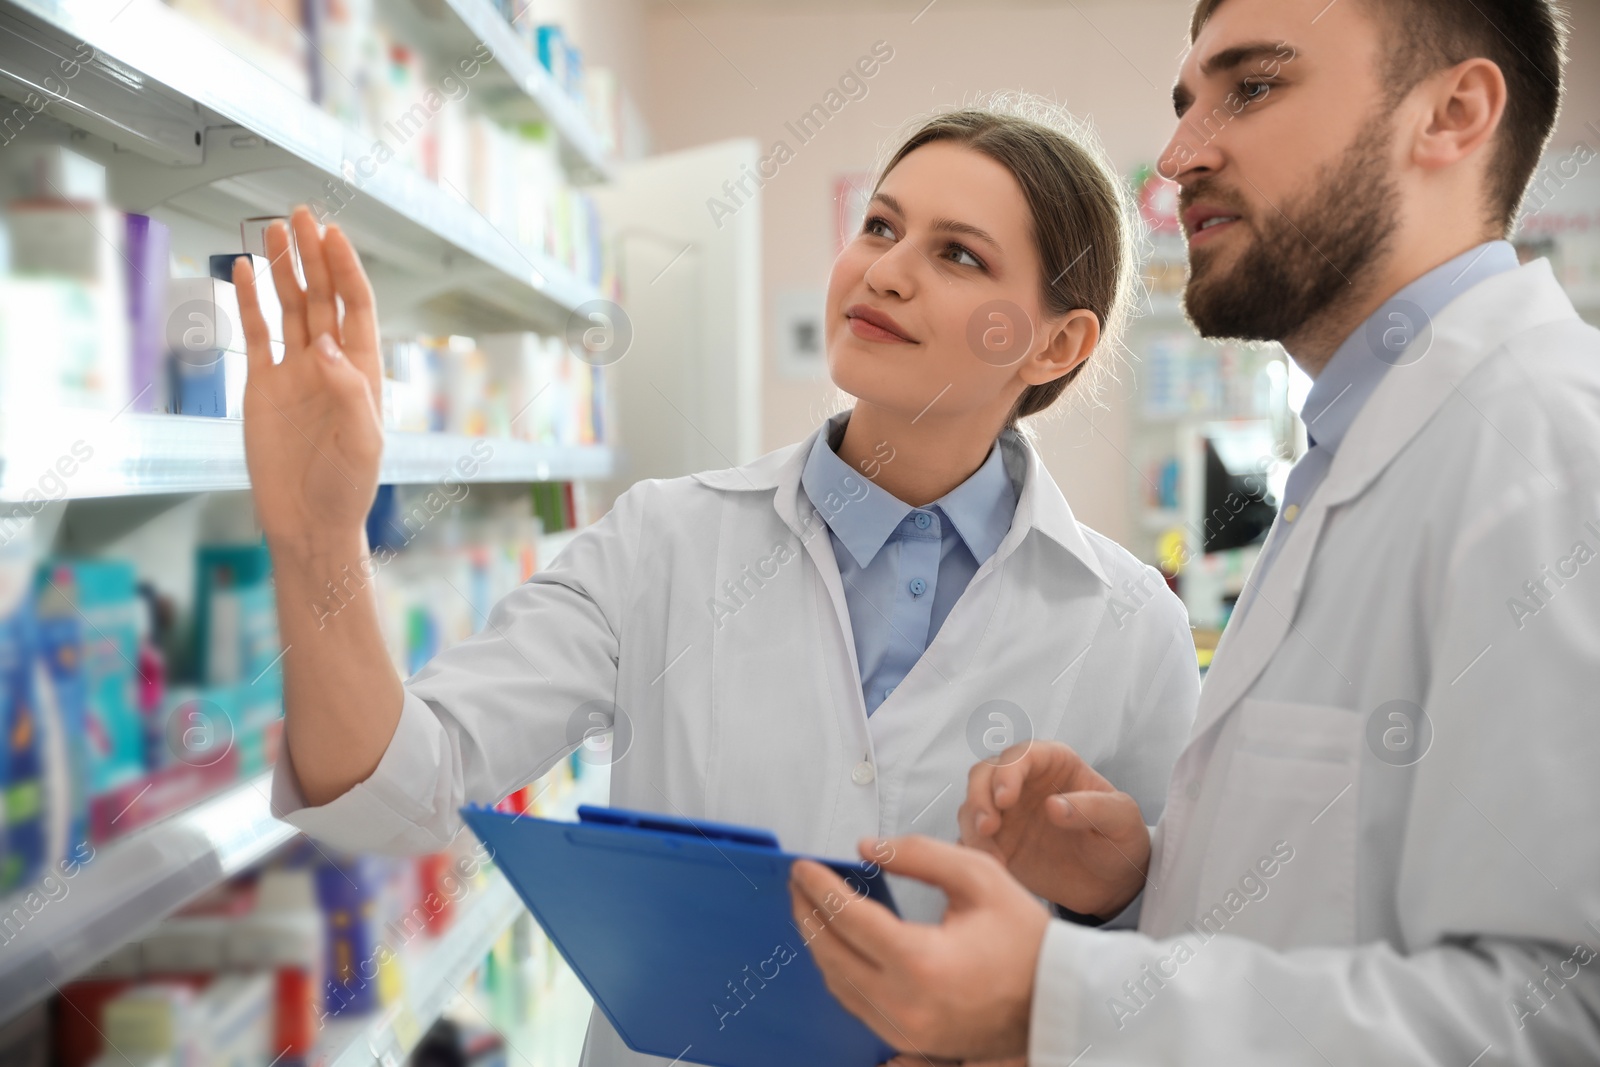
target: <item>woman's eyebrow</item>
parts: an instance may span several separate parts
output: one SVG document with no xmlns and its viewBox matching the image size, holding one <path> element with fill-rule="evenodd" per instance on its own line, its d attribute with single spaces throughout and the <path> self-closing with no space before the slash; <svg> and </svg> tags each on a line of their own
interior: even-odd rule
<svg viewBox="0 0 1600 1067">
<path fill-rule="evenodd" d="M 930 221 L 930 227 L 938 232 L 957 234 L 972 237 L 985 242 L 996 249 L 1001 249 L 1001 244 L 986 231 L 969 223 L 938 216 Z M 898 201 L 888 194 L 880 192 L 874 195 L 873 200 L 880 201 L 892 211 L 904 217 L 906 213 Z"/>
<path fill-rule="evenodd" d="M 971 237 L 982 241 L 997 249 L 1001 247 L 1000 243 L 986 231 L 971 224 L 952 219 L 940 217 L 931 220 L 930 227 L 938 232 L 956 234 Z"/>
<path fill-rule="evenodd" d="M 980 229 L 969 222 L 963 222 L 958 219 L 935 218 L 928 222 L 928 226 L 940 234 L 959 234 L 963 237 L 975 237 L 998 251 L 1003 246 L 989 235 L 989 230 Z M 906 211 L 897 200 L 884 192 L 880 192 L 871 196 L 895 214 L 904 218 Z"/>
</svg>

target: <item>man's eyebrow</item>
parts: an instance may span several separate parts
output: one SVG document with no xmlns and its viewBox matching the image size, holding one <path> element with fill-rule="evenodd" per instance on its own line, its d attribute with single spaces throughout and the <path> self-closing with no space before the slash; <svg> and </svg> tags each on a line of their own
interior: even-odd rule
<svg viewBox="0 0 1600 1067">
<path fill-rule="evenodd" d="M 1263 42 L 1249 42 L 1227 48 L 1215 53 L 1200 64 L 1200 72 L 1206 76 L 1235 69 L 1254 60 L 1264 57 L 1281 58 L 1286 47 L 1290 59 L 1299 53 L 1285 42 Z"/>
</svg>

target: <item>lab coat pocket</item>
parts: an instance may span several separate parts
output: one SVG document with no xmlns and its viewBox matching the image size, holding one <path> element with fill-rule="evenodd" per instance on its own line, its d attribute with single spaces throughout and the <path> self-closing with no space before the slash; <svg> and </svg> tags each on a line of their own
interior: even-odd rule
<svg viewBox="0 0 1600 1067">
<path fill-rule="evenodd" d="M 1279 949 L 1308 945 L 1354 944 L 1359 748 L 1362 737 L 1358 714 L 1343 708 L 1245 699 L 1239 707 L 1236 740 L 1224 780 L 1209 787 L 1219 789 L 1212 828 L 1202 864 L 1194 922 L 1204 936 L 1222 932 L 1248 937 Z"/>
</svg>

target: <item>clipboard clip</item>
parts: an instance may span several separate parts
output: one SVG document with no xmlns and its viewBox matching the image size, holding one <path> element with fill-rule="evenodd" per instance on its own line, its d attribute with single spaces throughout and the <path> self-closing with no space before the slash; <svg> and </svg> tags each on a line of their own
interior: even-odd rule
<svg viewBox="0 0 1600 1067">
<path fill-rule="evenodd" d="M 776 837 L 767 830 L 706 821 L 695 821 L 684 818 L 612 807 L 580 805 L 577 810 L 579 823 L 620 827 L 660 833 L 670 833 L 700 838 L 710 841 L 724 841 L 759 848 L 778 850 L 780 846 Z"/>
</svg>

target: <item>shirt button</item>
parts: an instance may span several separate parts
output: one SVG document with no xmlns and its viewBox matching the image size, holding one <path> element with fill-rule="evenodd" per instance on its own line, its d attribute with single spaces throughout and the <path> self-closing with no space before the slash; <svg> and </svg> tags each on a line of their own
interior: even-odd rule
<svg viewBox="0 0 1600 1067">
<path fill-rule="evenodd" d="M 1293 523 L 1300 513 L 1300 508 L 1298 504 L 1291 503 L 1284 509 L 1283 514 L 1285 522 L 1289 523 Z"/>
<path fill-rule="evenodd" d="M 925 512 L 916 512 L 913 520 L 916 526 L 920 529 L 927 529 L 931 524 L 932 520 L 932 516 Z"/>
<path fill-rule="evenodd" d="M 909 589 L 913 597 L 920 597 L 926 592 L 927 586 L 926 582 L 920 578 L 913 578 L 909 584 Z"/>
<path fill-rule="evenodd" d="M 1187 798 L 1191 800 L 1195 800 L 1199 798 L 1201 791 L 1200 782 L 1194 781 L 1189 783 L 1185 791 Z"/>
<path fill-rule="evenodd" d="M 872 783 L 875 778 L 875 770 L 871 762 L 863 761 L 855 765 L 852 771 L 852 781 L 856 784 L 865 786 Z"/>
</svg>

